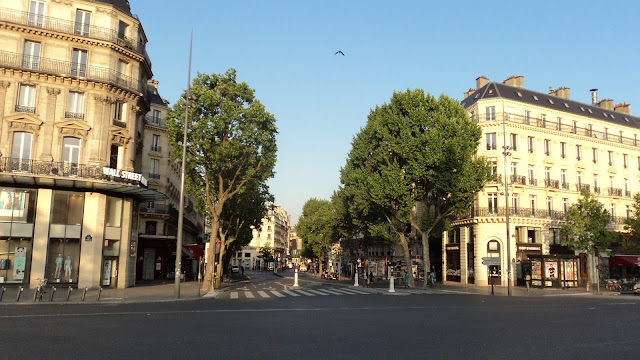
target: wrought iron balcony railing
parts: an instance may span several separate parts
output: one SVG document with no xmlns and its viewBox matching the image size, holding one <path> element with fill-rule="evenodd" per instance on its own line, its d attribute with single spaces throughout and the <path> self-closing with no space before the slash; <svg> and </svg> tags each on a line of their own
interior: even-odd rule
<svg viewBox="0 0 640 360">
<path fill-rule="evenodd" d="M 150 150 L 154 152 L 160 152 L 162 151 L 162 147 L 158 145 L 151 145 L 151 146 Z"/>
<path fill-rule="evenodd" d="M 590 191 L 590 185 L 588 184 L 576 184 L 576 191 L 580 192 L 581 190 L 585 190 Z"/>
<path fill-rule="evenodd" d="M 140 92 L 140 82 L 131 77 L 109 68 L 80 64 L 72 62 L 39 57 L 34 57 L 26 55 L 4 51 L 0 51 L 0 66 L 3 66 L 15 69 L 35 71 L 54 75 L 78 77 L 87 80 L 107 83 L 133 91 Z"/>
<path fill-rule="evenodd" d="M 525 176 L 517 175 L 511 175 L 511 183 L 517 185 L 525 185 L 527 184 Z"/>
<path fill-rule="evenodd" d="M 121 121 L 116 119 L 113 120 L 113 125 L 118 127 L 125 128 L 126 128 L 126 123 L 125 121 Z"/>
<path fill-rule="evenodd" d="M 594 186 L 594 193 L 599 194 L 601 193 L 601 188 L 599 187 Z"/>
<path fill-rule="evenodd" d="M 152 179 L 160 179 L 161 177 L 161 175 L 156 173 L 149 173 L 149 178 Z"/>
<path fill-rule="evenodd" d="M 608 195 L 613 196 L 622 196 L 622 189 L 618 188 L 608 188 Z"/>
<path fill-rule="evenodd" d="M 631 197 L 632 195 L 631 196 L 631 191 L 627 190 L 625 190 L 625 197 Z"/>
<path fill-rule="evenodd" d="M 16 105 L 15 107 L 15 111 L 17 112 L 24 113 L 28 113 L 35 114 L 35 107 L 24 106 L 20 105 Z"/>
<path fill-rule="evenodd" d="M 509 217 L 530 218 L 534 218 L 558 220 L 565 220 L 565 212 L 545 209 L 535 209 L 527 208 L 509 207 Z M 457 218 L 461 219 L 476 217 L 505 217 L 505 207 L 500 207 L 498 208 L 475 208 L 468 214 Z"/>
<path fill-rule="evenodd" d="M 560 187 L 560 183 L 558 180 L 546 179 L 545 180 L 545 187 L 548 188 L 559 189 Z"/>
<path fill-rule="evenodd" d="M 84 118 L 84 114 L 83 113 L 79 113 L 73 112 L 65 111 L 65 118 L 76 119 L 82 119 Z"/>
<path fill-rule="evenodd" d="M 95 165 L 79 164 L 64 162 L 43 161 L 3 157 L 0 160 L 0 173 L 11 173 L 25 175 L 31 175 L 74 178 L 97 180 L 101 180 L 138 185 L 140 181 L 105 175 L 104 166 Z"/>
<path fill-rule="evenodd" d="M 146 116 L 145 119 L 145 123 L 149 125 L 155 126 L 157 127 L 166 128 L 165 120 L 164 119 L 150 116 Z"/>
<path fill-rule="evenodd" d="M 145 45 L 134 38 L 130 38 L 125 36 L 113 29 L 89 25 L 83 23 L 26 12 L 0 7 L 0 20 L 5 22 L 30 26 L 73 35 L 77 35 L 110 42 L 129 49 L 137 53 L 142 55 L 146 54 Z"/>
</svg>

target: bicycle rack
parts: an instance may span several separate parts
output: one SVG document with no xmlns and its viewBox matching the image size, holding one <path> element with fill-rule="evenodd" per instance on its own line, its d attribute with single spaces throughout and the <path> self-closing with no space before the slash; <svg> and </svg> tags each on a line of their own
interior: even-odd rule
<svg viewBox="0 0 640 360">
<path fill-rule="evenodd" d="M 73 287 L 69 286 L 67 295 L 66 300 L 67 301 L 69 301 L 72 290 L 72 288 Z"/>
<path fill-rule="evenodd" d="M 85 301 L 86 294 L 88 290 L 87 286 L 86 288 L 85 286 L 82 297 L 82 301 Z"/>
<path fill-rule="evenodd" d="M 99 287 L 99 292 L 97 297 L 97 301 L 99 301 L 101 296 L 101 293 L 103 289 L 102 287 Z"/>
<path fill-rule="evenodd" d="M 18 292 L 16 302 L 19 302 L 20 298 L 21 295 L 24 290 L 24 288 L 22 287 L 20 287 Z"/>
<path fill-rule="evenodd" d="M 2 301 L 4 293 L 5 293 L 6 289 L 6 287 L 2 287 L 0 293 L 0 302 Z"/>
<path fill-rule="evenodd" d="M 53 301 L 56 290 L 56 288 L 54 287 L 52 287 L 51 293 L 49 301 L 53 302 L 51 301 Z"/>
<path fill-rule="evenodd" d="M 34 302 L 37 301 L 39 292 L 40 292 L 40 288 L 39 286 L 35 288 L 35 290 L 33 300 Z"/>
</svg>

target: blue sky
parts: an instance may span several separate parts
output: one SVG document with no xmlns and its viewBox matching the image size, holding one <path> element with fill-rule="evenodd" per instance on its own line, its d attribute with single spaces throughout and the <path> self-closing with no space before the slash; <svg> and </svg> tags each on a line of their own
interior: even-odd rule
<svg viewBox="0 0 640 360">
<path fill-rule="evenodd" d="M 632 113 L 636 116 L 635 106 L 640 106 L 639 40 L 640 24 L 637 20 L 639 1 L 435 1 L 285 0 L 208 1 L 130 0 L 132 11 L 140 17 L 149 41 L 147 50 L 151 58 L 154 76 L 160 83 L 160 94 L 173 104 L 186 87 L 190 32 L 194 33 L 192 73 L 221 73 L 235 67 L 239 79 L 254 89 L 257 97 L 278 120 L 278 159 L 275 176 L 269 183 L 276 200 L 296 221 L 306 200 L 313 197 L 328 199 L 339 186 L 339 172 L 351 147 L 351 140 L 366 123 L 371 108 L 389 101 L 394 91 L 421 88 L 434 95 L 446 94 L 462 101 L 463 92 L 473 87 L 478 76 L 485 75 L 492 81 L 502 81 L 512 75 L 523 75 L 525 88 L 545 93 L 549 87 L 569 86 L 573 100 L 590 103 L 590 88 L 599 88 L 599 97 L 632 104 Z M 347 56 L 333 55 L 340 49 Z"/>
</svg>

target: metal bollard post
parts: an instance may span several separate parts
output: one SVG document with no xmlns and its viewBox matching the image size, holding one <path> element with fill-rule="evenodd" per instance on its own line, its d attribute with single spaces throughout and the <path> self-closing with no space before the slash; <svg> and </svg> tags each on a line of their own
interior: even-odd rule
<svg viewBox="0 0 640 360">
<path fill-rule="evenodd" d="M 35 290 L 33 300 L 35 302 L 37 300 L 39 292 L 40 292 L 40 288 L 39 286 L 35 288 Z"/>
<path fill-rule="evenodd" d="M 19 290 L 17 296 L 16 302 L 19 302 L 21 294 L 24 290 L 24 288 L 23 287 L 19 287 Z"/>
<path fill-rule="evenodd" d="M 54 295 L 56 291 L 56 288 L 54 287 L 52 287 L 50 298 L 51 303 L 52 302 L 54 298 Z"/>
<path fill-rule="evenodd" d="M 67 301 L 69 301 L 72 290 L 72 288 L 73 287 L 69 286 L 67 295 L 66 300 Z"/>
<path fill-rule="evenodd" d="M 86 286 L 83 292 L 82 299 L 82 301 L 85 301 L 86 294 L 88 290 L 88 289 Z"/>
<path fill-rule="evenodd" d="M 99 292 L 97 297 L 97 301 L 99 301 L 101 296 L 101 293 L 103 289 L 102 287 L 99 287 Z"/>
<path fill-rule="evenodd" d="M 6 289 L 6 287 L 2 287 L 0 293 L 0 302 L 2 301 L 4 293 L 5 293 Z"/>
</svg>

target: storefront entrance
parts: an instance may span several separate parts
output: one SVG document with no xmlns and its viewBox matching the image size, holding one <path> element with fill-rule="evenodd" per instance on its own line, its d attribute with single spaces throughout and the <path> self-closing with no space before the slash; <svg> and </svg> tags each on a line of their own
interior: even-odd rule
<svg viewBox="0 0 640 360">
<path fill-rule="evenodd" d="M 117 258 L 105 258 L 103 261 L 101 285 L 105 287 L 116 287 L 117 283 L 117 266 L 118 262 Z"/>
</svg>

